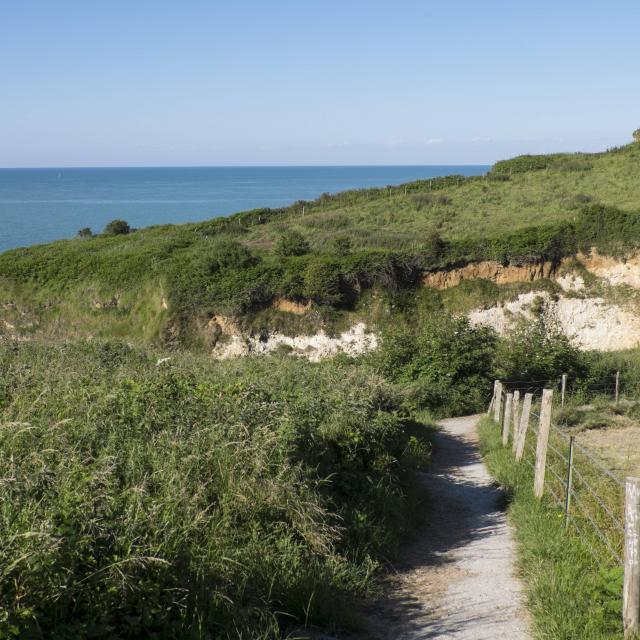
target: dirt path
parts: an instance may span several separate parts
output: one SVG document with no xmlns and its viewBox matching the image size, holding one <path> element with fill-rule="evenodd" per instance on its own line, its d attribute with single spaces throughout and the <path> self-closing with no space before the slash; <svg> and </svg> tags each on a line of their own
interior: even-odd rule
<svg viewBox="0 0 640 640">
<path fill-rule="evenodd" d="M 522 592 L 520 583 L 514 576 L 514 543 L 505 516 L 503 495 L 493 484 L 478 452 L 475 428 L 479 417 L 467 417 L 443 421 L 434 444 L 434 465 L 423 478 L 431 500 L 426 525 L 418 540 L 408 547 L 391 581 L 388 596 L 370 607 L 366 615 L 369 626 L 365 637 L 386 640 L 425 640 L 429 639 L 476 640 L 529 640 L 528 617 L 522 606 Z"/>
</svg>

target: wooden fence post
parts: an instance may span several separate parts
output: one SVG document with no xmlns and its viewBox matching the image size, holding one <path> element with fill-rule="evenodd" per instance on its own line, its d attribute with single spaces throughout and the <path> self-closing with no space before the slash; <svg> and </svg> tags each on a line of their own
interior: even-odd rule
<svg viewBox="0 0 640 640">
<path fill-rule="evenodd" d="M 620 372 L 618 371 L 616 372 L 615 383 L 615 404 L 618 405 L 619 401 L 619 392 Z"/>
<path fill-rule="evenodd" d="M 494 407 L 494 418 L 495 422 L 499 423 L 500 419 L 502 400 L 502 383 L 498 381 L 497 385 L 496 394 L 496 401 Z"/>
<path fill-rule="evenodd" d="M 517 434 L 519 420 L 520 400 L 520 394 L 519 390 L 515 390 L 513 394 L 512 407 L 513 438 L 514 442 Z"/>
<path fill-rule="evenodd" d="M 562 376 L 561 397 L 561 406 L 564 407 L 565 403 L 565 398 L 567 382 L 567 374 L 563 374 Z"/>
<path fill-rule="evenodd" d="M 564 523 L 565 529 L 568 525 L 571 502 L 571 496 L 573 480 L 574 443 L 574 436 L 570 436 L 569 443 L 569 453 L 567 475 L 565 504 Z"/>
<path fill-rule="evenodd" d="M 513 402 L 513 393 L 509 392 L 506 396 L 503 420 L 502 431 L 502 445 L 507 446 L 508 442 L 511 419 L 512 406 Z"/>
<path fill-rule="evenodd" d="M 499 382 L 498 380 L 494 381 L 492 400 L 491 398 L 491 400 L 487 413 L 488 417 L 491 413 L 495 405 Z"/>
<path fill-rule="evenodd" d="M 627 477 L 625 481 L 625 537 L 624 562 L 623 611 L 624 638 L 633 638 L 640 630 L 640 478 Z"/>
<path fill-rule="evenodd" d="M 534 493 L 537 498 L 542 498 L 544 491 L 544 484 L 548 443 L 551 419 L 553 391 L 549 389 L 544 389 L 542 396 L 536 454 L 534 485 Z"/>
<path fill-rule="evenodd" d="M 521 416 L 517 433 L 517 436 L 514 441 L 514 446 L 516 457 L 516 461 L 520 461 L 523 455 L 529 423 L 533 394 L 531 393 L 526 393 L 524 398 Z"/>
</svg>

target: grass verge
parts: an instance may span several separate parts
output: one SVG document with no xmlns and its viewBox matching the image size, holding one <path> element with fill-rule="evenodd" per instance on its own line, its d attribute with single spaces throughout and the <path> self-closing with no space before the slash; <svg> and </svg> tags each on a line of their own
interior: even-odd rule
<svg viewBox="0 0 640 640">
<path fill-rule="evenodd" d="M 620 571 L 604 562 L 597 562 L 573 533 L 564 529 L 562 516 L 558 509 L 545 500 L 538 501 L 532 493 L 533 479 L 531 467 L 524 463 L 517 465 L 509 448 L 502 448 L 498 426 L 491 419 L 483 419 L 479 426 L 481 451 L 492 475 L 505 489 L 510 501 L 509 512 L 510 520 L 514 526 L 518 545 L 518 567 L 526 586 L 528 606 L 533 618 L 534 637 L 547 640 L 597 640 L 622 639 Z"/>
</svg>

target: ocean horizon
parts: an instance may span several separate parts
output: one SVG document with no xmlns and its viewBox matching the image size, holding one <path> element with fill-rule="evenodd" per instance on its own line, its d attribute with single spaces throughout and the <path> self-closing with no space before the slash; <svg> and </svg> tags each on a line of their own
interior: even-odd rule
<svg viewBox="0 0 640 640">
<path fill-rule="evenodd" d="M 161 224 L 176 224 L 200 221 L 255 208 L 285 206 L 299 200 L 312 200 L 324 193 L 334 193 L 351 189 L 380 187 L 448 175 L 480 175 L 489 170 L 490 165 L 353 165 L 321 166 L 306 166 L 140 167 L 56 168 L 0 168 L 0 251 L 74 237 L 80 228 L 89 227 L 98 234 L 109 221 L 117 218 L 127 220 L 132 227 L 138 228 Z"/>
</svg>

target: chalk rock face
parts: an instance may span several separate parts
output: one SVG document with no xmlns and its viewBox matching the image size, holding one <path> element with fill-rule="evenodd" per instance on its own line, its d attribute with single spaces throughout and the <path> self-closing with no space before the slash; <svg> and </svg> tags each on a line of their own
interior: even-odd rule
<svg viewBox="0 0 640 640">
<path fill-rule="evenodd" d="M 273 352 L 283 347 L 290 350 L 291 355 L 304 357 L 313 362 L 342 353 L 354 356 L 376 349 L 378 345 L 378 337 L 373 333 L 367 333 L 365 323 L 358 323 L 336 337 L 331 337 L 322 331 L 310 336 L 287 336 L 275 331 L 264 336 L 253 336 L 246 338 L 236 334 L 231 335 L 227 342 L 219 342 L 213 350 L 213 356 L 222 359 L 251 355 L 265 355 Z"/>
<path fill-rule="evenodd" d="M 635 288 L 640 289 L 640 256 L 633 256 L 623 261 L 612 257 L 600 255 L 597 251 L 593 250 L 588 254 L 579 254 L 577 257 L 578 261 L 592 274 L 605 280 L 610 284 L 614 286 L 625 285 Z"/>
<path fill-rule="evenodd" d="M 552 298 L 548 292 L 531 292 L 517 296 L 517 300 L 487 309 L 477 310 L 470 313 L 469 318 L 472 324 L 493 327 L 499 334 L 504 334 L 519 321 L 524 320 L 533 321 L 542 302 L 544 309 L 544 313 L 557 321 L 558 325 L 577 347 L 587 350 L 612 351 L 633 348 L 640 345 L 640 318 L 629 310 L 607 302 L 602 298 L 570 298 L 562 296 L 557 299 Z"/>
</svg>

